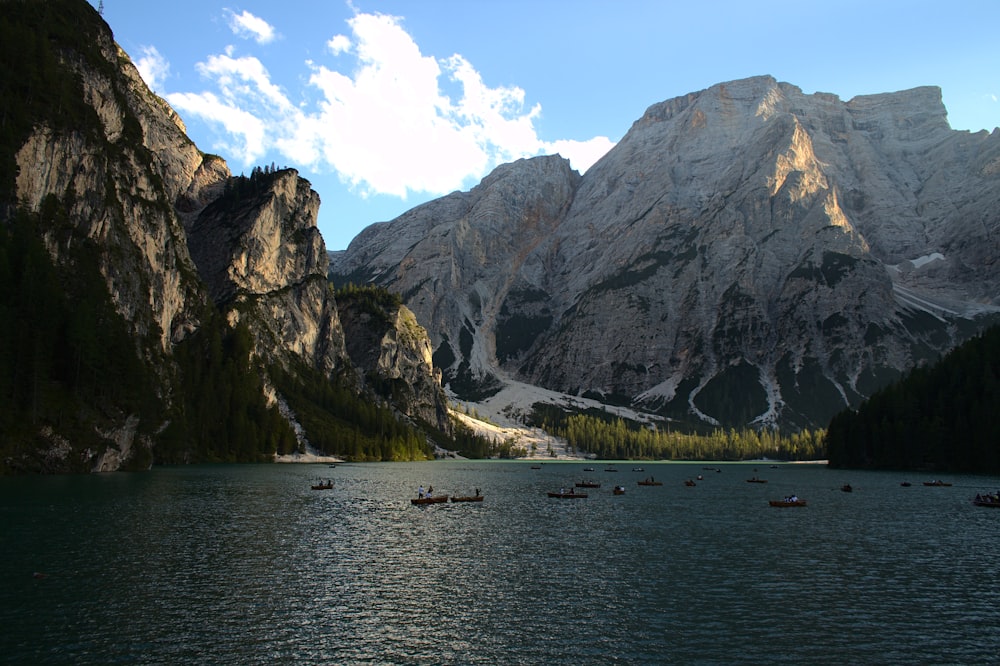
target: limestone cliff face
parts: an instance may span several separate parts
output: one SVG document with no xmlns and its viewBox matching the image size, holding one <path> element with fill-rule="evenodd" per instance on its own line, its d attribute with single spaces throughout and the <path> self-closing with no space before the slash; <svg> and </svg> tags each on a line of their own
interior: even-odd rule
<svg viewBox="0 0 1000 666">
<path fill-rule="evenodd" d="M 268 174 L 257 173 L 249 179 L 235 179 L 228 183 L 221 196 L 188 218 L 187 233 L 191 254 L 214 302 L 230 311 L 233 322 L 241 317 L 251 322 L 257 341 L 257 354 L 264 358 L 280 361 L 281 353 L 290 352 L 327 376 L 345 361 L 343 336 L 335 301 L 326 279 L 328 261 L 323 240 L 316 225 L 320 197 L 293 169 Z"/>
<path fill-rule="evenodd" d="M 95 10 L 80 0 L 17 3 L 16 20 L 25 22 L 26 44 L 35 38 L 58 55 L 38 66 L 44 72 L 6 72 L 11 77 L 45 76 L 71 92 L 59 98 L 55 110 L 43 100 L 3 99 L 6 128 L 0 139 L 13 154 L 0 154 L 1 173 L 13 181 L 0 197 L 0 225 L 17 210 L 34 214 L 53 262 L 72 272 L 75 252 L 84 243 L 95 258 L 115 311 L 126 321 L 138 353 L 155 378 L 163 413 L 176 398 L 178 368 L 172 358 L 176 345 L 201 329 L 205 313 L 214 309 L 230 324 L 247 323 L 261 368 L 275 362 L 292 371 L 303 364 L 325 376 L 358 376 L 356 391 L 369 395 L 361 374 L 353 372 L 334 295 L 327 279 L 327 253 L 315 222 L 320 198 L 294 170 L 256 173 L 252 178 L 233 177 L 223 159 L 202 153 L 188 138 L 178 114 L 148 89 Z M 62 433 L 59 424 L 31 424 L 47 470 L 118 470 L 137 455 L 147 460 L 165 423 L 149 424 L 147 414 L 129 413 L 110 403 L 92 410 L 87 449 Z M 416 413 L 443 403 L 443 392 L 426 362 L 426 350 L 415 336 L 384 355 L 373 375 L 397 376 L 415 387 L 399 410 Z M 263 390 L 269 400 L 282 400 L 266 377 Z M 31 108 L 34 118 L 15 115 Z M 392 346 L 383 340 L 378 350 Z"/>
<path fill-rule="evenodd" d="M 421 420 L 449 432 L 447 406 L 441 386 L 441 373 L 433 368 L 431 344 L 426 331 L 420 326 L 412 312 L 404 306 L 388 304 L 376 307 L 346 295 L 338 302 L 345 333 L 346 348 L 353 365 L 366 379 L 366 383 L 386 399 L 390 400 L 408 417 Z"/>
<path fill-rule="evenodd" d="M 470 192 L 436 200 L 362 233 L 332 264 L 333 275 L 370 279 L 399 291 L 429 332 L 451 388 L 476 393 L 510 376 L 568 393 L 597 396 L 678 417 L 728 425 L 779 423 L 795 427 L 824 425 L 831 415 L 917 363 L 937 355 L 997 318 L 1000 244 L 1000 133 L 951 131 L 937 87 L 841 100 L 830 94 L 805 95 L 797 88 L 765 76 L 722 84 L 650 107 L 612 151 L 579 178 L 558 158 L 541 158 L 503 166 Z"/>
</svg>

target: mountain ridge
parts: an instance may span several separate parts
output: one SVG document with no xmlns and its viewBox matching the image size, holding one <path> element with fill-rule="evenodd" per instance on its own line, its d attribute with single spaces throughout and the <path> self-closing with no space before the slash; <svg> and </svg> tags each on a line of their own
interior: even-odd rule
<svg viewBox="0 0 1000 666">
<path fill-rule="evenodd" d="M 1000 133 L 951 131 L 938 87 L 927 86 L 907 91 L 856 97 L 845 103 L 827 92 L 804 95 L 798 87 L 764 76 L 725 83 L 650 106 L 618 144 L 583 175 L 569 176 L 567 162 L 556 156 L 519 161 L 491 174 L 467 193 L 452 194 L 365 230 L 330 262 L 333 280 L 369 280 L 398 292 L 428 329 L 449 386 L 460 397 L 498 388 L 506 376 L 550 389 L 711 424 L 816 427 L 915 364 L 931 360 L 996 318 L 998 227 Z"/>
</svg>

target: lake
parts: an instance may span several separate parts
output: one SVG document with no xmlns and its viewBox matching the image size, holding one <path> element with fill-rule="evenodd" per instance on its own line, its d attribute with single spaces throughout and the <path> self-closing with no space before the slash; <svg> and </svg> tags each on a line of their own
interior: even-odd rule
<svg viewBox="0 0 1000 666">
<path fill-rule="evenodd" d="M 451 462 L 320 465 L 225 465 L 156 468 L 141 474 L 0 478 L 0 654 L 6 663 L 141 664 L 215 663 L 396 664 L 650 664 L 996 663 L 1000 654 L 1000 574 L 994 560 L 1000 534 L 1000 510 L 972 506 L 973 495 L 1000 488 L 1000 477 L 946 475 L 951 487 L 925 487 L 921 475 L 833 470 L 820 465 L 703 463 L 553 462 Z M 481 487 L 484 502 L 413 506 L 409 501 L 421 484 L 441 493 L 466 495 Z M 601 483 L 586 499 L 549 499 L 546 493 L 585 479 Z M 795 493 L 809 506 L 772 509 L 767 501 Z M 333 490 L 314 491 L 309 486 L 320 478 L 332 478 Z M 640 488 L 637 481 L 651 475 L 664 485 Z M 615 483 L 626 487 L 624 496 L 611 493 Z M 769 483 L 746 483 L 755 474 Z"/>
</svg>

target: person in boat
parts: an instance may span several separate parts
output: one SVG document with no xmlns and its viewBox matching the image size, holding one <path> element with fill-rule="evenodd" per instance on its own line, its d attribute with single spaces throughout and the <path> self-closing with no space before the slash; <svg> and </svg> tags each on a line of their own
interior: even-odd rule
<svg viewBox="0 0 1000 666">
<path fill-rule="evenodd" d="M 418 498 L 422 498 L 421 499 L 425 497 L 425 491 L 422 485 L 418 487 Z"/>
<path fill-rule="evenodd" d="M 480 488 L 477 487 L 475 490 L 475 496 L 477 497 L 481 495 L 481 491 Z"/>
</svg>

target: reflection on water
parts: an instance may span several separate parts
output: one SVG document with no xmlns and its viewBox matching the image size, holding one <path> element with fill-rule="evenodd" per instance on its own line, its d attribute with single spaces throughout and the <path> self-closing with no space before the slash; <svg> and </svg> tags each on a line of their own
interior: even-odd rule
<svg viewBox="0 0 1000 666">
<path fill-rule="evenodd" d="M 901 474 L 833 471 L 817 466 L 722 465 L 720 474 L 691 464 L 644 464 L 645 472 L 582 470 L 593 463 L 548 463 L 534 471 L 528 463 L 451 462 L 325 466 L 210 466 L 163 468 L 144 474 L 0 479 L 0 627 L 0 654 L 13 663 L 268 663 L 529 664 L 654 663 L 990 663 L 1000 654 L 1000 587 L 993 563 L 1000 511 L 971 506 L 972 495 L 1000 486 L 996 477 L 955 477 L 952 488 L 900 487 Z M 482 487 L 486 501 L 416 507 L 408 502 L 419 485 L 462 496 Z M 585 500 L 548 499 L 544 493 L 586 478 L 602 482 Z M 795 493 L 810 502 L 807 508 L 770 508 L 767 501 Z M 311 491 L 316 477 L 333 477 L 333 490 Z M 665 485 L 639 488 L 635 482 L 651 473 Z M 745 483 L 755 472 L 769 483 Z M 704 474 L 693 488 L 682 481 Z M 619 482 L 627 493 L 611 494 Z M 839 492 L 846 481 L 855 492 Z"/>
</svg>

